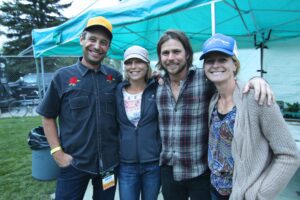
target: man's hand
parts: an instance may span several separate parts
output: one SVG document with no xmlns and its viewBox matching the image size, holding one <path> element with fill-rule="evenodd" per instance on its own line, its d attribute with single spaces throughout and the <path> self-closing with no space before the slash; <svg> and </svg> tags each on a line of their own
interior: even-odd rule
<svg viewBox="0 0 300 200">
<path fill-rule="evenodd" d="M 66 167 L 70 165 L 72 160 L 73 159 L 71 155 L 67 154 L 62 151 L 58 151 L 53 154 L 53 158 L 54 158 L 59 167 Z"/>
<path fill-rule="evenodd" d="M 163 85 L 164 83 L 162 76 L 163 76 L 161 72 L 159 71 L 154 70 L 152 73 L 152 77 L 154 77 L 159 84 L 159 85 Z"/>
<path fill-rule="evenodd" d="M 275 97 L 268 83 L 262 78 L 258 77 L 253 77 L 255 78 L 250 79 L 244 88 L 243 93 L 245 93 L 249 92 L 250 89 L 254 89 L 255 93 L 255 98 L 258 102 L 259 99 L 259 104 L 262 105 L 263 105 L 266 101 L 267 105 L 273 105 L 271 104 L 275 103 Z"/>
</svg>

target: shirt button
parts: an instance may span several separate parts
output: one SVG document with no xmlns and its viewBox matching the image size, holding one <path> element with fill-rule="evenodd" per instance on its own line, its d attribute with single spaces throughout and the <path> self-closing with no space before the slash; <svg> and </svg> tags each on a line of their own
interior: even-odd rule
<svg viewBox="0 0 300 200">
<path fill-rule="evenodd" d="M 177 109 L 175 107 L 174 112 L 177 112 Z"/>
</svg>

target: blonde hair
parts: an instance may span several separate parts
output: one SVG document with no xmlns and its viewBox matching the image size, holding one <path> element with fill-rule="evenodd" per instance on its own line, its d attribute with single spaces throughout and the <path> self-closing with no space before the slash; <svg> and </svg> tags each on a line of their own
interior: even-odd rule
<svg viewBox="0 0 300 200">
<path fill-rule="evenodd" d="M 147 68 L 147 73 L 145 77 L 146 82 L 148 82 L 149 78 L 150 80 L 152 76 L 152 69 L 149 63 L 147 63 L 148 69 Z"/>
<path fill-rule="evenodd" d="M 237 76 L 238 72 L 239 74 L 240 68 L 240 62 L 236 56 L 232 56 L 232 60 L 234 61 L 236 67 L 236 71 L 234 71 L 234 76 Z"/>
</svg>

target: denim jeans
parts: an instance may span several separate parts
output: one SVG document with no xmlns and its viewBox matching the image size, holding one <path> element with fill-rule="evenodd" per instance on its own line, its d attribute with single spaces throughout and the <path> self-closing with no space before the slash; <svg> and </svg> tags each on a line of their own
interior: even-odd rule
<svg viewBox="0 0 300 200">
<path fill-rule="evenodd" d="M 139 163 L 133 164 L 121 163 L 119 170 L 119 184 L 120 200 L 139 200 L 141 195 L 141 200 L 157 200 L 160 188 L 160 168 L 158 162 L 152 162 L 150 163 Z"/>
<path fill-rule="evenodd" d="M 210 194 L 210 175 L 209 171 L 208 171 L 197 177 L 190 179 L 179 181 L 175 181 L 173 177 L 173 167 L 163 165 L 165 166 L 161 166 L 162 191 L 164 199 L 165 200 L 200 200 L 198 199 L 205 200 L 209 200 L 211 199 Z"/>
<path fill-rule="evenodd" d="M 211 185 L 210 187 L 211 193 L 211 200 L 229 200 L 229 195 L 225 196 L 220 195 L 214 187 L 214 186 Z"/>
<path fill-rule="evenodd" d="M 102 179 L 100 175 L 97 176 L 78 170 L 71 165 L 67 167 L 60 169 L 60 174 L 57 180 L 56 192 L 55 197 L 56 200 L 82 200 L 84 196 L 89 180 L 92 179 L 93 191 L 93 199 L 98 200 L 114 200 L 116 186 L 110 188 L 104 191 L 103 192 L 102 185 Z M 115 169 L 115 182 L 117 182 L 117 174 L 116 176 L 117 169 Z"/>
</svg>

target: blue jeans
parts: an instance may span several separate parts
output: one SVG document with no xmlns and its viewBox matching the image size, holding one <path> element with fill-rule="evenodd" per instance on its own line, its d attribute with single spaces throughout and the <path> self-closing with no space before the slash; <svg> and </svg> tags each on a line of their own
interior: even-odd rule
<svg viewBox="0 0 300 200">
<path fill-rule="evenodd" d="M 214 186 L 211 185 L 210 187 L 211 193 L 211 200 L 229 200 L 229 195 L 225 196 L 220 195 L 214 187 Z"/>
<path fill-rule="evenodd" d="M 119 173 L 119 184 L 120 200 L 139 200 L 140 194 L 142 199 L 143 200 L 157 200 L 160 188 L 160 168 L 158 162 L 153 162 L 149 163 L 131 164 L 122 163 L 120 164 Z"/>
<path fill-rule="evenodd" d="M 201 175 L 197 177 L 180 181 L 175 181 L 173 177 L 173 167 L 164 165 L 161 168 L 162 189 L 162 193 L 164 198 L 164 200 L 200 200 L 198 199 L 205 200 L 211 200 L 210 191 L 210 173 L 208 170 Z"/>
<path fill-rule="evenodd" d="M 93 199 L 98 200 L 114 200 L 116 186 L 110 188 L 104 191 L 103 192 L 102 185 L 102 179 L 100 175 L 92 175 L 88 173 L 79 170 L 70 165 L 70 166 L 60 169 L 60 174 L 57 180 L 56 192 L 55 197 L 56 200 L 82 200 L 84 196 L 89 180 L 92 179 L 93 191 Z M 115 180 L 117 183 L 116 175 L 117 169 L 115 169 Z"/>
</svg>

